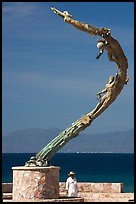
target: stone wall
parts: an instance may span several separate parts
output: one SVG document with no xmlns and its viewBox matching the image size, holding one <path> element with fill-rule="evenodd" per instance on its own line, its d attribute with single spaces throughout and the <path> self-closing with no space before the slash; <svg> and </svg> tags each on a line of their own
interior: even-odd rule
<svg viewBox="0 0 136 204">
<path fill-rule="evenodd" d="M 79 192 L 84 192 L 99 193 L 122 193 L 123 191 L 123 183 L 100 183 L 84 182 L 78 182 L 78 188 Z M 60 182 L 59 185 L 60 192 L 65 192 L 65 182 Z"/>
<path fill-rule="evenodd" d="M 78 189 L 79 191 L 78 196 L 84 198 L 84 202 L 125 202 L 134 201 L 134 193 L 124 193 L 123 190 L 123 183 L 100 183 L 82 182 L 78 182 Z M 65 183 L 66 182 L 60 182 L 59 185 L 60 192 L 60 196 L 66 196 Z"/>
<path fill-rule="evenodd" d="M 78 196 L 84 198 L 84 202 L 127 202 L 134 201 L 134 193 L 124 193 L 123 190 L 123 184 L 121 183 L 98 183 L 82 182 L 78 182 L 79 194 Z M 3 183 L 2 186 L 2 192 L 5 193 L 12 193 L 12 183 Z M 65 182 L 59 182 L 59 193 L 60 197 L 65 197 L 66 195 L 65 186 Z M 73 201 L 68 201 L 71 202 Z"/>
<path fill-rule="evenodd" d="M 80 191 L 79 196 L 80 196 L 84 198 L 84 202 L 127 202 L 134 201 L 134 193 L 81 193 Z"/>
<path fill-rule="evenodd" d="M 12 193 L 13 193 L 12 197 L 14 201 L 22 200 L 23 201 L 31 199 L 36 200 L 40 200 L 48 198 L 59 198 L 59 169 L 61 168 L 52 166 L 50 167 L 27 167 L 23 166 L 25 167 L 12 167 L 13 171 L 13 188 Z"/>
<path fill-rule="evenodd" d="M 121 183 L 99 183 L 83 182 L 78 182 L 78 186 L 79 192 L 84 192 L 101 193 L 122 193 L 123 191 L 123 184 Z M 9 193 L 13 192 L 12 191 L 13 185 L 12 183 L 3 183 L 2 186 L 2 192 Z M 65 193 L 65 182 L 59 182 L 59 189 L 60 193 Z"/>
<path fill-rule="evenodd" d="M 13 183 L 2 183 L 2 192 L 5 193 L 12 193 L 13 185 Z"/>
</svg>

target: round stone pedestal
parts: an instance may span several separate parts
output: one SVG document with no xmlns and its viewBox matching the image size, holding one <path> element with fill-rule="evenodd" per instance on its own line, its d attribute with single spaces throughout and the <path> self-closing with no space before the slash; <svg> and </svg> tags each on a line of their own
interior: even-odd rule
<svg viewBox="0 0 136 204">
<path fill-rule="evenodd" d="M 48 198 L 59 198 L 59 171 L 60 167 L 53 166 L 45 167 L 28 167 L 23 166 L 19 167 L 12 167 L 13 171 L 13 201 L 17 201 L 36 200 L 40 201 Z"/>
</svg>

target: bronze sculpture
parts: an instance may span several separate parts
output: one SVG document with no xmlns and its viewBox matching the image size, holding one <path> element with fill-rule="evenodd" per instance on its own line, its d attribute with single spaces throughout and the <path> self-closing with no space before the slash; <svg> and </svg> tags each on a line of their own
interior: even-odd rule
<svg viewBox="0 0 136 204">
<path fill-rule="evenodd" d="M 115 100 L 122 90 L 125 84 L 127 84 L 127 83 L 129 79 L 127 75 L 128 62 L 126 57 L 118 41 L 111 36 L 111 32 L 110 29 L 106 28 L 98 28 L 72 19 L 72 15 L 70 14 L 66 11 L 62 12 L 55 8 L 56 7 L 51 7 L 52 11 L 56 14 L 60 16 L 65 20 L 63 21 L 72 25 L 76 28 L 80 30 L 88 33 L 91 35 L 99 36 L 103 38 L 99 40 L 97 46 L 100 51 L 99 55 L 95 58 L 99 59 L 99 58 L 103 53 L 105 48 L 106 52 L 107 50 L 109 60 L 115 62 L 120 72 L 119 73 L 117 72 L 115 77 L 111 76 L 108 83 L 104 89 L 100 92 L 96 94 L 97 97 L 100 96 L 100 100 L 99 102 L 93 110 L 87 114 L 82 116 L 82 117 L 73 123 L 50 142 L 38 153 L 37 153 L 35 157 L 31 157 L 30 160 L 26 162 L 25 166 L 49 166 L 51 158 L 70 140 L 75 137 L 82 131 L 89 126 L 90 126 L 94 119 L 96 118 L 110 106 Z M 102 98 L 101 97 L 101 93 L 106 93 Z"/>
</svg>

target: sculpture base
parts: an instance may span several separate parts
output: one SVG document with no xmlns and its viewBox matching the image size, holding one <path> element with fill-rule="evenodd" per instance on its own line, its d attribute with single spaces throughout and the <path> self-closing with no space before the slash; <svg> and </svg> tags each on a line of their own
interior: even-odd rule
<svg viewBox="0 0 136 204">
<path fill-rule="evenodd" d="M 13 171 L 13 201 L 37 200 L 43 200 L 49 198 L 59 198 L 59 171 L 60 167 L 56 166 L 44 167 L 28 167 L 22 166 L 20 167 L 12 167 Z"/>
</svg>

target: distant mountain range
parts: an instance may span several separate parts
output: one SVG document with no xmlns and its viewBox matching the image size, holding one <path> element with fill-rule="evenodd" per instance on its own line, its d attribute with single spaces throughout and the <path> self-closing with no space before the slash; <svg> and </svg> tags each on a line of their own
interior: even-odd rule
<svg viewBox="0 0 136 204">
<path fill-rule="evenodd" d="M 132 128 L 131 130 L 125 131 L 117 131 L 105 133 L 95 134 L 85 134 L 81 133 L 66 144 L 59 152 L 71 153 L 74 152 L 97 152 L 97 153 L 101 152 L 105 153 L 109 152 L 114 153 L 134 153 L 134 131 Z M 55 128 L 45 129 L 35 128 L 32 128 L 28 129 L 24 129 L 15 131 L 3 136 L 2 143 L 2 152 L 5 153 L 15 153 L 20 152 L 37 153 L 45 146 L 54 138 L 59 134 L 63 131 L 62 130 Z"/>
</svg>

